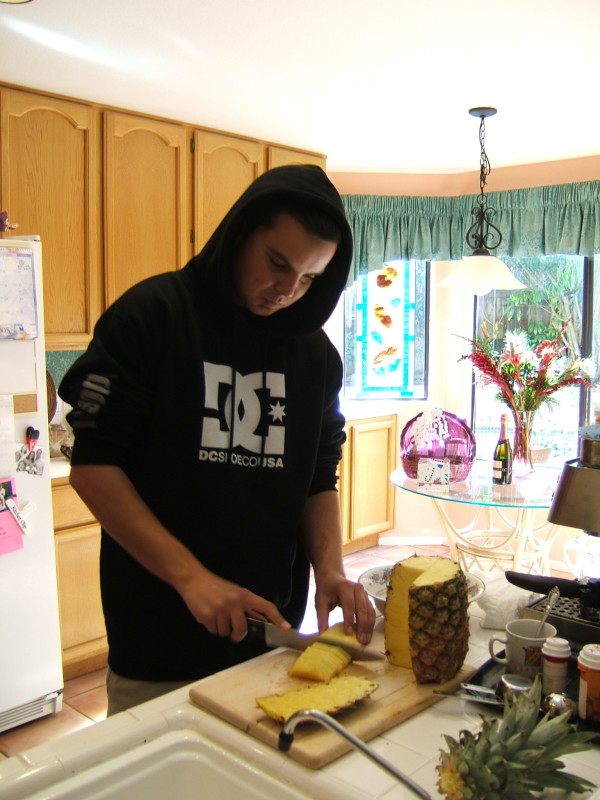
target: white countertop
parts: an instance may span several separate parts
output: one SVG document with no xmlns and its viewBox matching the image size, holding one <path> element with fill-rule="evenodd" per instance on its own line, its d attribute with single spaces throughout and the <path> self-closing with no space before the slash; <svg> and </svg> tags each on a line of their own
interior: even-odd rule
<svg viewBox="0 0 600 800">
<path fill-rule="evenodd" d="M 70 473 L 70 461 L 65 458 L 61 457 L 59 458 L 51 458 L 49 463 L 50 475 L 51 479 L 68 477 Z"/>
<path fill-rule="evenodd" d="M 199 733 L 229 757 L 233 766 L 248 768 L 256 780 L 265 775 L 275 776 L 285 790 L 281 796 L 303 798 L 327 798 L 331 800 L 402 800 L 416 796 L 361 753 L 353 751 L 317 771 L 305 767 L 291 758 L 194 706 L 188 699 L 188 688 L 183 688 L 85 729 L 29 751 L 0 763 L 0 800 L 30 797 L 32 792 L 48 784 L 66 780 L 69 775 L 83 776 L 93 764 L 102 761 L 105 770 L 129 748 L 138 747 L 167 732 L 177 730 Z M 432 795 L 437 796 L 435 767 L 439 758 L 439 750 L 446 747 L 443 734 L 457 737 L 461 729 L 479 729 L 481 713 L 487 713 L 488 707 L 454 698 L 445 698 L 435 705 L 369 742 L 370 746 Z M 487 643 L 494 630 L 481 628 L 485 613 L 472 602 L 470 623 L 471 639 L 467 662 L 477 668 L 489 659 Z M 568 770 L 600 786 L 600 768 L 599 747 L 563 758 Z M 67 794 L 48 794 L 41 792 L 36 798 L 67 797 Z M 600 799 L 600 790 L 576 797 Z M 545 792 L 543 798 L 565 797 L 561 793 Z"/>
</svg>

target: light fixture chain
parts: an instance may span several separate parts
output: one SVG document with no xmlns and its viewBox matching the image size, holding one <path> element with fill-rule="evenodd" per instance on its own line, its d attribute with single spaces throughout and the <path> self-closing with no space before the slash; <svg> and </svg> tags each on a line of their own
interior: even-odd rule
<svg viewBox="0 0 600 800">
<path fill-rule="evenodd" d="M 502 235 L 499 229 L 492 222 L 495 212 L 494 208 L 488 207 L 484 191 L 487 181 L 487 177 L 491 171 L 491 165 L 485 149 L 485 117 L 496 114 L 496 109 L 489 107 L 471 108 L 469 112 L 472 116 L 479 116 L 480 120 L 479 132 L 480 154 L 480 193 L 477 206 L 472 209 L 472 213 L 474 220 L 466 235 L 467 244 L 473 251 L 472 255 L 490 255 L 489 251 L 497 248 L 502 241 Z"/>
<path fill-rule="evenodd" d="M 481 152 L 480 159 L 480 194 L 483 201 L 484 196 L 484 191 L 487 181 L 487 177 L 491 171 L 491 165 L 485 149 L 485 116 L 481 116 L 480 120 L 479 135 L 479 139 Z"/>
</svg>

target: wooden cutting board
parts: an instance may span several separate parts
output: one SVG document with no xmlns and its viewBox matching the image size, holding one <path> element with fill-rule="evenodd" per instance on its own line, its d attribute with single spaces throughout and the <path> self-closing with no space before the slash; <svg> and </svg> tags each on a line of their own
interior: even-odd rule
<svg viewBox="0 0 600 800">
<path fill-rule="evenodd" d="M 243 730 L 263 742 L 277 749 L 281 725 L 266 716 L 254 701 L 257 696 L 303 687 L 311 682 L 288 676 L 288 670 L 298 656 L 298 652 L 288 650 L 273 652 L 235 668 L 218 673 L 205 679 L 190 688 L 190 699 L 194 704 Z M 367 741 L 437 702 L 442 697 L 433 694 L 434 689 L 453 692 L 474 673 L 475 668 L 465 664 L 453 679 L 443 684 L 418 684 L 411 670 L 393 666 L 384 658 L 380 661 L 353 663 L 344 671 L 349 674 L 366 677 L 378 683 L 378 689 L 367 699 L 336 716 L 337 720 L 356 736 Z M 350 750 L 351 746 L 338 735 L 314 722 L 303 722 L 296 728 L 290 756 L 310 768 L 317 769 L 331 762 Z M 374 648 L 384 651 L 383 634 L 375 631 L 372 642 Z"/>
</svg>

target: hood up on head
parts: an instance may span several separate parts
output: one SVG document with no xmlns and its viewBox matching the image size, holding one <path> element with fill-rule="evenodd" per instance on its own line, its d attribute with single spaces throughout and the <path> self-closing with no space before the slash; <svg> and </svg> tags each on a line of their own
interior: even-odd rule
<svg viewBox="0 0 600 800">
<path fill-rule="evenodd" d="M 297 302 L 267 317 L 261 317 L 245 312 L 253 318 L 253 322 L 266 332 L 287 335 L 303 335 L 319 329 L 331 315 L 346 285 L 352 256 L 352 237 L 339 194 L 322 169 L 312 165 L 292 165 L 272 169 L 257 178 L 235 203 L 219 225 L 200 253 L 188 262 L 185 268 L 199 284 L 202 292 L 231 307 L 231 275 L 240 237 L 244 237 L 248 217 L 263 203 L 271 206 L 281 200 L 283 207 L 288 200 L 315 209 L 322 209 L 324 213 L 336 221 L 341 231 L 342 237 L 334 256 L 317 283 Z"/>
</svg>

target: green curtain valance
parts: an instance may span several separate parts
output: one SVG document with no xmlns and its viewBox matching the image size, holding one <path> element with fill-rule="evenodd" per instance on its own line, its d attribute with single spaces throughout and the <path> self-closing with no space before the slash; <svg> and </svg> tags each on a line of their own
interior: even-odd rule
<svg viewBox="0 0 600 800">
<path fill-rule="evenodd" d="M 382 262 L 395 259 L 457 260 L 470 252 L 465 240 L 466 232 L 472 223 L 472 209 L 477 205 L 478 195 L 451 197 L 431 197 L 344 195 L 342 199 L 354 237 L 354 260 L 351 281 L 361 274 L 381 267 Z M 591 256 L 600 251 L 600 181 L 594 181 L 490 193 L 486 195 L 488 207 L 495 209 L 494 224 L 502 231 L 503 241 L 494 254 L 501 256 L 580 255 Z"/>
</svg>

